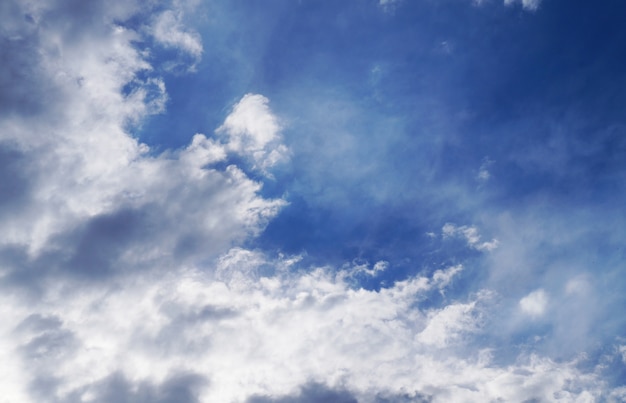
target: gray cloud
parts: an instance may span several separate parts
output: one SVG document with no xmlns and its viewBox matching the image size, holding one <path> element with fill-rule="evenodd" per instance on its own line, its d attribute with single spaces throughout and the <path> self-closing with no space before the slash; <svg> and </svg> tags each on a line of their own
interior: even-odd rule
<svg viewBox="0 0 626 403">
<path fill-rule="evenodd" d="M 0 144 L 0 218 L 6 214 L 10 214 L 19 208 L 28 198 L 32 190 L 32 181 L 27 175 L 29 161 L 24 153 L 7 144 Z"/>
<path fill-rule="evenodd" d="M 52 398 L 55 392 L 54 387 L 59 385 L 54 378 L 41 378 L 35 382 L 35 396 L 44 401 L 54 403 L 75 403 L 84 402 L 84 397 L 89 396 L 90 402 L 103 403 L 193 403 L 200 402 L 199 398 L 200 390 L 208 384 L 207 380 L 199 374 L 181 372 L 172 374 L 162 382 L 156 383 L 145 381 L 131 381 L 123 373 L 114 373 L 92 384 L 85 388 L 81 388 L 70 393 L 65 397 L 59 398 Z"/>
<path fill-rule="evenodd" d="M 330 388 L 322 384 L 311 383 L 301 387 L 299 392 L 296 395 L 280 397 L 273 397 L 253 396 L 247 399 L 247 403 L 321 403 L 325 402 L 344 403 L 358 403 L 358 400 L 351 394 L 344 390 Z"/>
</svg>

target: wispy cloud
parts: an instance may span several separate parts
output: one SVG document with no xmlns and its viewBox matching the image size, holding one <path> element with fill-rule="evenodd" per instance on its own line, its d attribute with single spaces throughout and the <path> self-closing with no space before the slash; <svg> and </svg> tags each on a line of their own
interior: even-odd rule
<svg viewBox="0 0 626 403">
<path fill-rule="evenodd" d="M 497 248 L 499 244 L 498 239 L 493 239 L 490 241 L 481 242 L 481 237 L 476 227 L 472 226 L 457 226 L 451 223 L 446 223 L 442 228 L 442 235 L 444 239 L 460 237 L 466 240 L 468 246 L 479 251 L 491 251 Z"/>
<path fill-rule="evenodd" d="M 535 10 L 537 10 L 541 2 L 541 0 L 504 0 L 505 5 L 511 5 L 515 3 L 519 3 L 521 4 L 523 8 L 534 11 Z"/>
<path fill-rule="evenodd" d="M 192 62 L 188 69 L 192 71 L 196 68 L 196 64 L 200 62 L 203 51 L 202 41 L 200 35 L 196 32 L 185 27 L 183 23 L 184 12 L 180 8 L 173 10 L 166 10 L 155 16 L 149 30 L 151 34 L 157 43 L 165 47 L 174 49 L 191 56 Z"/>
</svg>

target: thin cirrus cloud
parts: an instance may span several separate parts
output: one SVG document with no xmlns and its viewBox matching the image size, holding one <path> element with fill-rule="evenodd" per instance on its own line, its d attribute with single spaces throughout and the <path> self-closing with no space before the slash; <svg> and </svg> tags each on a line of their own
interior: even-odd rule
<svg viewBox="0 0 626 403">
<path fill-rule="evenodd" d="M 512 5 L 516 3 L 521 4 L 524 9 L 531 10 L 533 11 L 538 9 L 539 5 L 541 4 L 541 0 L 504 0 L 504 4 L 508 5 Z M 401 1 L 402 0 L 379 0 L 379 4 L 383 7 L 388 7 L 392 5 Z M 474 3 L 478 5 L 482 4 L 486 0 L 474 0 Z"/>
<path fill-rule="evenodd" d="M 483 149 L 468 162 L 467 188 L 458 180 L 437 184 L 453 174 L 435 172 L 448 162 L 461 140 L 434 119 L 428 130 L 445 132 L 413 143 L 398 159 L 382 161 L 408 139 L 409 123 L 396 116 L 373 114 L 365 119 L 368 103 L 356 104 L 348 85 L 335 93 L 323 87 L 310 98 L 287 106 L 297 90 L 274 90 L 272 78 L 239 94 L 223 104 L 221 124 L 185 134 L 185 146 L 168 150 L 143 141 L 142 132 L 154 114 L 183 119 L 168 112 L 180 99 L 170 91 L 182 80 L 180 71 L 206 73 L 211 38 L 202 35 L 202 4 L 175 2 L 168 8 L 151 8 L 134 1 L 93 2 L 59 1 L 32 3 L 18 0 L 2 3 L 1 45 L 7 61 L 0 68 L 0 336 L 0 402 L 221 402 L 552 401 L 617 401 L 626 398 L 626 389 L 581 354 L 588 346 L 605 342 L 603 361 L 621 369 L 625 348 L 607 304 L 618 297 L 602 299 L 600 288 L 616 269 L 602 261 L 597 278 L 591 275 L 583 252 L 564 259 L 555 250 L 574 251 L 597 243 L 596 234 L 604 234 L 608 246 L 622 239 L 612 225 L 572 231 L 572 222 L 589 223 L 595 212 L 589 208 L 546 221 L 551 211 L 538 201 L 526 210 L 512 204 L 508 211 L 488 203 L 477 213 L 483 193 L 512 175 L 507 157 L 498 155 L 498 175 L 490 176 Z M 402 196 L 410 208 L 392 197 L 404 189 L 402 180 L 380 178 L 392 168 L 424 168 L 417 174 L 402 172 L 399 176 L 415 178 L 415 189 Z M 283 235 L 270 231 L 273 222 L 292 219 L 304 204 L 312 217 L 291 223 Z M 389 136 L 359 137 L 368 124 L 351 124 L 360 118 L 381 130 L 392 121 Z M 429 249 L 421 259 L 397 251 L 420 241 Z M 416 144 L 437 155 L 412 166 Z M 596 335 L 594 318 L 605 315 L 607 338 Z M 423 226 L 441 229 L 441 237 L 417 238 Z M 326 132 L 297 131 L 315 117 Z M 304 231 L 327 240 L 308 251 Z M 331 249 L 344 247 L 353 256 L 339 263 Z M 421 214 L 427 217 L 400 232 L 403 221 Z M 297 248 L 267 247 L 292 237 Z M 383 87 L 372 100 L 379 107 L 388 95 Z M 475 168 L 483 158 L 479 176 L 481 187 L 476 191 Z M 320 68 L 330 56 L 313 53 Z M 523 2 L 523 7 L 541 12 L 537 2 Z M 381 63 L 393 73 L 403 72 L 397 65 Z M 373 1 L 370 12 L 379 19 L 380 10 Z M 388 254 L 370 254 L 367 244 Z M 558 349 L 566 343 L 577 351 Z M 480 233 L 498 236 L 486 241 Z"/>
</svg>

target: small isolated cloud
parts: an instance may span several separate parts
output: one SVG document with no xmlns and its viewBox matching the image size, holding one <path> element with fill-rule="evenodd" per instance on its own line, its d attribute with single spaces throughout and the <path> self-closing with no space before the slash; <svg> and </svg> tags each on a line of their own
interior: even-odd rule
<svg viewBox="0 0 626 403">
<path fill-rule="evenodd" d="M 547 308 L 548 302 L 548 295 L 543 289 L 539 289 L 530 293 L 519 301 L 519 306 L 523 313 L 534 318 L 542 317 Z"/>
<path fill-rule="evenodd" d="M 565 291 L 567 295 L 583 295 L 588 293 L 591 289 L 591 285 L 588 278 L 584 275 L 580 275 L 571 279 L 566 283 L 565 287 Z"/>
<path fill-rule="evenodd" d="M 537 10 L 541 2 L 541 0 L 504 0 L 504 4 L 507 5 L 511 5 L 516 3 L 520 3 L 524 9 L 530 10 L 532 11 Z"/>
<path fill-rule="evenodd" d="M 266 174 L 269 168 L 286 159 L 288 154 L 287 148 L 280 143 L 281 138 L 280 133 L 281 127 L 277 118 L 269 108 L 269 101 L 266 97 L 256 94 L 246 94 L 233 108 L 232 112 L 226 119 L 223 125 L 218 128 L 215 132 L 226 137 L 226 146 L 229 151 L 242 155 L 252 161 L 255 168 Z"/>
<path fill-rule="evenodd" d="M 480 251 L 485 251 L 490 252 L 498 247 L 499 243 L 498 239 L 493 239 L 490 241 L 481 242 L 481 237 L 476 227 L 472 226 L 457 226 L 451 223 L 446 223 L 442 228 L 442 235 L 444 239 L 449 238 L 464 238 L 470 248 Z"/>
<path fill-rule="evenodd" d="M 355 264 L 354 266 L 350 267 L 346 267 L 347 273 L 351 276 L 359 275 L 360 274 L 364 274 L 368 276 L 373 277 L 377 276 L 389 268 L 389 263 L 385 261 L 378 261 L 372 266 L 368 263 Z"/>
<path fill-rule="evenodd" d="M 487 158 L 485 158 L 482 163 L 476 176 L 476 179 L 480 182 L 487 182 L 492 176 L 491 172 L 490 171 L 490 167 L 493 165 L 494 161 Z"/>
<path fill-rule="evenodd" d="M 392 11 L 402 0 L 379 0 L 378 4 L 381 7 L 386 11 Z"/>
<path fill-rule="evenodd" d="M 508 6 L 518 3 L 521 4 L 524 9 L 531 11 L 537 10 L 542 0 L 504 0 L 504 4 Z M 488 1 L 489 0 L 472 0 L 473 4 L 479 6 Z"/>
<path fill-rule="evenodd" d="M 452 54 L 454 50 L 454 46 L 452 42 L 446 40 L 440 42 L 438 48 L 440 52 L 446 55 L 448 55 Z"/>
</svg>

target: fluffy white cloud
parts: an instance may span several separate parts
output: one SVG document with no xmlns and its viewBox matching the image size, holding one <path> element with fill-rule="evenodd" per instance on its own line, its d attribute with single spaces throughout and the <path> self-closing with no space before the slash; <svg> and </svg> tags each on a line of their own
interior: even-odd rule
<svg viewBox="0 0 626 403">
<path fill-rule="evenodd" d="M 134 44 L 140 34 L 116 24 L 139 9 L 133 2 L 106 3 L 94 2 L 64 23 L 57 18 L 64 4 L 42 3 L 35 6 L 28 3 L 15 3 L 15 15 L 8 15 L 3 19 L 12 19 L 22 14 L 30 15 L 7 36 L 29 42 L 24 53 L 32 52 L 33 78 L 49 84 L 31 96 L 42 101 L 41 107 L 0 116 L 0 147 L 8 157 L 4 159 L 13 189 L 3 195 L 0 247 L 26 248 L 31 260 L 55 253 L 58 265 L 69 265 L 81 271 L 91 270 L 95 248 L 102 247 L 100 264 L 119 267 L 124 262 L 149 262 L 155 259 L 211 256 L 236 241 L 257 233 L 285 202 L 278 200 L 266 200 L 256 195 L 261 185 L 251 180 L 234 165 L 222 170 L 212 169 L 212 164 L 225 160 L 227 153 L 238 147 L 238 139 L 221 143 L 198 133 L 186 149 L 155 155 L 128 132 L 148 114 L 161 112 L 167 97 L 162 79 L 155 77 L 140 80 L 137 73 L 150 71 L 152 67 Z M 255 142 L 263 150 L 253 149 L 255 162 L 266 169 L 276 161 L 276 153 L 285 153 L 286 149 L 279 141 L 277 125 L 267 124 L 276 120 L 262 96 L 247 95 L 240 104 L 248 111 L 249 101 L 261 103 L 251 107 L 253 113 L 245 123 L 245 130 L 264 137 Z M 29 87 L 31 78 L 9 83 L 15 87 Z M 237 122 L 241 115 L 237 109 L 225 122 Z M 122 237 L 112 229 L 122 224 L 127 226 Z M 255 117 L 264 129 L 255 130 Z M 80 29 L 81 35 L 76 36 L 72 29 Z"/>
<path fill-rule="evenodd" d="M 227 148 L 232 151 L 248 158 L 253 162 L 255 168 L 267 174 L 269 168 L 287 157 L 288 149 L 280 143 L 280 124 L 278 120 L 271 112 L 269 108 L 269 100 L 261 95 L 247 94 L 234 106 L 232 112 L 226 119 L 223 125 L 218 128 L 216 132 L 225 136 L 227 140 Z"/>
<path fill-rule="evenodd" d="M 321 269 L 298 272 L 293 259 L 269 260 L 261 253 L 237 248 L 222 256 L 214 269 L 188 267 L 157 275 L 132 277 L 106 287 L 66 288 L 60 293 L 47 293 L 43 301 L 25 306 L 20 299 L 3 294 L 1 306 L 13 306 L 2 322 L 4 353 L 10 361 L 30 370 L 13 376 L 22 382 L 4 386 L 4 396 L 24 396 L 23 385 L 30 385 L 30 393 L 51 401 L 103 401 L 110 388 L 120 388 L 119 382 L 111 387 L 111 379 L 122 379 L 132 390 L 148 384 L 158 391 L 185 374 L 198 382 L 186 386 L 198 401 L 244 401 L 252 396 L 279 396 L 296 394 L 300 387 L 312 381 L 346 391 L 363 402 L 374 401 L 379 396 L 431 397 L 433 402 L 494 400 L 523 401 L 528 399 L 569 401 L 600 396 L 601 386 L 593 376 L 578 372 L 574 363 L 558 363 L 535 356 L 523 358 L 511 366 L 499 367 L 491 363 L 487 349 L 471 353 L 463 348 L 476 332 L 480 333 L 485 305 L 491 303 L 490 293 L 482 292 L 465 302 L 454 302 L 439 308 L 419 308 L 421 302 L 437 283 L 430 278 L 416 277 L 377 291 L 351 288 L 343 274 Z M 261 274 L 271 266 L 271 273 Z"/>
<path fill-rule="evenodd" d="M 239 153 L 265 174 L 289 153 L 281 141 L 279 121 L 262 95 L 245 94 L 218 130 L 219 140 L 197 133 L 186 148 L 156 154 L 132 136 L 131 129 L 149 114 L 163 110 L 167 97 L 164 80 L 149 74 L 153 68 L 135 44 L 142 34 L 117 24 L 140 12 L 139 2 L 128 1 L 4 2 L 2 45 L 10 56 L 0 70 L 3 89 L 0 100 L 8 106 L 0 112 L 0 372 L 0 402 L 211 402 L 252 401 L 327 392 L 363 401 L 398 400 L 466 401 L 587 400 L 601 397 L 605 387 L 595 374 L 580 372 L 576 362 L 555 362 L 546 357 L 522 355 L 502 365 L 492 360 L 489 345 L 480 344 L 495 294 L 485 290 L 450 302 L 444 292 L 463 268 L 459 265 L 436 271 L 432 277 L 414 276 L 376 291 L 354 286 L 355 275 L 375 276 L 389 268 L 388 262 L 349 265 L 343 269 L 302 267 L 298 256 L 273 258 L 235 245 L 259 233 L 286 202 L 260 197 L 260 186 L 235 165 L 221 167 L 231 153 Z M 151 32 L 161 42 L 199 56 L 202 47 L 174 9 L 161 11 Z M 443 237 L 459 237 L 476 250 L 493 250 L 496 241 L 482 242 L 476 228 L 446 224 Z M 545 311 L 546 302 L 532 293 L 519 303 L 527 312 Z"/>
<path fill-rule="evenodd" d="M 522 298 L 519 302 L 520 309 L 526 314 L 530 316 L 535 318 L 543 316 L 547 308 L 548 302 L 548 294 L 542 289 L 534 291 Z"/>
</svg>

